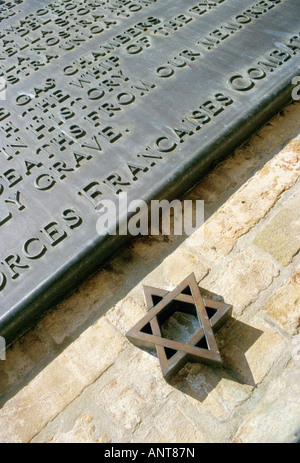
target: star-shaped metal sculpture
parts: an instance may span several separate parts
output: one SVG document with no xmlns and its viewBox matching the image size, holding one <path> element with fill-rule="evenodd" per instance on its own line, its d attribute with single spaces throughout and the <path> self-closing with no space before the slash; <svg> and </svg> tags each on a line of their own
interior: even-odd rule
<svg viewBox="0 0 300 463">
<path fill-rule="evenodd" d="M 222 360 L 213 334 L 231 317 L 232 306 L 219 301 L 202 298 L 194 273 L 192 273 L 172 291 L 168 291 L 144 285 L 144 294 L 148 312 L 126 335 L 130 342 L 139 347 L 149 349 L 155 347 L 160 363 L 163 376 L 169 382 L 188 361 L 205 363 L 209 365 L 221 366 Z M 167 320 L 171 318 L 175 311 L 193 314 L 195 309 L 199 324 L 199 330 L 190 337 L 186 343 L 162 337 L 161 325 Z"/>
</svg>

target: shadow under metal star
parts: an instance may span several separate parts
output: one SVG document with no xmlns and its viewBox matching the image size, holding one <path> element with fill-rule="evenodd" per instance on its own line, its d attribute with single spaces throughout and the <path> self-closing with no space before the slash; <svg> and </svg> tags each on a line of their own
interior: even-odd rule
<svg viewBox="0 0 300 463">
<path fill-rule="evenodd" d="M 209 365 L 221 366 L 222 362 L 214 334 L 231 316 L 232 306 L 219 301 L 208 299 L 202 297 L 193 272 L 172 291 L 168 291 L 144 285 L 144 292 L 148 312 L 126 335 L 130 342 L 141 348 L 151 349 L 154 345 L 159 359 L 163 376 L 169 382 L 187 362 L 202 362 Z M 162 336 L 161 325 L 173 315 L 175 311 L 192 314 L 196 311 L 199 324 L 199 329 L 185 342 L 181 342 L 171 339 Z"/>
</svg>

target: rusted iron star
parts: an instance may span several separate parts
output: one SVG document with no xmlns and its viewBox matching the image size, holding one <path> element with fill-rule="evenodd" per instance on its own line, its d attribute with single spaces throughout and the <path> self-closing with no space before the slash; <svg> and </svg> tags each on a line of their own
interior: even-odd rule
<svg viewBox="0 0 300 463">
<path fill-rule="evenodd" d="M 214 334 L 231 316 L 232 306 L 221 302 L 202 297 L 193 272 L 172 291 L 168 291 L 148 286 L 144 286 L 145 299 L 148 312 L 126 335 L 130 342 L 141 348 L 151 349 L 155 345 L 163 376 L 169 382 L 187 362 L 200 362 L 215 366 L 221 366 L 222 362 Z M 196 312 L 200 329 L 190 337 L 186 343 L 162 337 L 161 325 L 173 315 L 175 311 L 192 314 Z"/>
</svg>

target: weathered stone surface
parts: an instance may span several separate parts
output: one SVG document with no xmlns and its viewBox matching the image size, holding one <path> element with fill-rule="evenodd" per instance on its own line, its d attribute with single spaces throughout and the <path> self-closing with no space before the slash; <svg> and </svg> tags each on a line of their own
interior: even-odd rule
<svg viewBox="0 0 300 463">
<path fill-rule="evenodd" d="M 234 320 L 226 324 L 219 332 L 219 344 L 224 367 L 237 379 L 242 382 L 251 386 L 256 386 L 263 380 L 274 364 L 280 357 L 286 347 L 286 341 L 277 333 L 258 319 L 254 319 L 250 324 L 246 324 L 238 320 Z"/>
<path fill-rule="evenodd" d="M 300 112 L 299 102 L 294 102 L 285 108 L 256 134 L 251 137 L 251 150 L 259 156 L 264 155 L 267 153 L 275 154 L 289 143 L 291 138 L 294 138 L 292 134 L 298 133 L 298 128 Z M 292 148 L 291 144 L 288 148 Z"/>
<path fill-rule="evenodd" d="M 151 443 L 201 443 L 205 442 L 205 438 L 199 429 L 194 425 L 192 421 L 187 418 L 178 407 L 175 400 L 169 399 L 160 411 L 149 420 L 147 421 L 147 425 L 137 432 L 135 434 L 132 442 Z"/>
<path fill-rule="evenodd" d="M 138 320 L 144 317 L 147 312 L 145 303 L 141 300 L 136 299 L 133 295 L 129 295 L 119 303 L 106 314 L 106 317 L 110 322 L 113 325 L 124 335 L 128 332 L 131 327 L 135 325 Z M 140 288 L 140 292 L 142 293 L 142 288 Z"/>
<path fill-rule="evenodd" d="M 168 238 L 166 236 L 164 240 L 164 238 L 159 236 L 155 237 L 149 236 L 144 236 L 146 237 L 136 239 L 132 244 L 131 249 L 141 258 L 146 261 L 151 261 L 159 256 L 159 254 L 165 250 L 167 246 L 168 242 Z"/>
<path fill-rule="evenodd" d="M 263 231 L 259 234 L 255 240 L 255 244 L 265 251 L 273 256 L 281 265 L 286 266 L 292 262 L 293 258 L 298 252 L 300 248 L 300 196 L 298 196 L 289 201 L 288 207 L 282 209 L 266 226 Z"/>
<path fill-rule="evenodd" d="M 299 433 L 300 425 L 299 420 L 300 398 L 300 363 L 298 357 L 288 365 L 281 376 L 271 384 L 264 398 L 260 404 L 248 417 L 237 433 L 233 441 L 237 443 L 282 443 L 293 442 L 299 439 Z"/>
<path fill-rule="evenodd" d="M 0 396 L 15 385 L 22 381 L 29 374 L 36 369 L 36 366 L 44 361 L 51 350 L 51 347 L 45 338 L 41 336 L 40 331 L 36 329 L 31 331 L 25 336 L 24 336 L 9 349 L 7 351 L 5 361 L 0 361 Z"/>
<path fill-rule="evenodd" d="M 76 420 L 74 427 L 70 431 L 58 433 L 55 435 L 50 435 L 42 442 L 47 443 L 86 443 L 84 444 L 93 443 L 109 443 L 110 439 L 108 435 L 104 433 L 100 438 L 95 438 L 94 434 L 95 432 L 95 426 L 93 422 L 93 417 L 89 413 L 85 413 L 80 417 Z"/>
<path fill-rule="evenodd" d="M 280 197 L 283 192 L 294 185 L 300 174 L 300 152 L 296 141 L 294 144 L 288 146 L 271 160 L 231 197 L 204 225 L 205 240 L 202 245 L 202 231 L 199 238 L 196 231 L 187 241 L 192 245 L 196 246 L 198 240 L 201 245 L 201 252 L 212 260 L 217 259 L 222 256 L 229 254 L 237 240 L 246 233 L 258 223 L 260 219 L 266 215 Z"/>
<path fill-rule="evenodd" d="M 233 305 L 233 313 L 236 315 L 241 314 L 246 307 L 256 300 L 261 291 L 267 288 L 272 282 L 274 277 L 278 275 L 279 271 L 269 259 L 260 257 L 250 249 L 246 249 L 235 256 L 224 266 L 224 270 L 221 275 L 217 275 L 214 281 L 211 285 L 210 289 L 223 296 L 226 302 Z"/>
<path fill-rule="evenodd" d="M 205 201 L 205 205 L 215 204 L 223 195 L 227 191 L 233 188 L 244 179 L 248 172 L 252 170 L 257 164 L 259 160 L 259 156 L 246 147 L 242 147 L 237 150 L 220 164 L 206 177 L 201 181 L 199 185 L 192 190 L 193 197 L 202 199 Z"/>
<path fill-rule="evenodd" d="M 168 257 L 163 263 L 163 274 L 166 281 L 171 284 L 175 286 L 177 285 L 194 271 L 197 282 L 201 281 L 209 272 L 209 268 L 199 260 L 196 256 L 185 250 L 180 248 L 177 252 Z"/>
<path fill-rule="evenodd" d="M 80 291 L 76 291 L 73 295 L 59 305 L 59 317 L 57 314 L 57 309 L 50 313 L 42 320 L 41 324 L 52 337 L 57 344 L 61 343 L 68 337 L 90 317 L 92 313 L 99 312 L 99 308 L 103 306 L 110 298 L 118 292 L 122 284 L 122 275 L 112 271 L 102 270 L 96 275 L 81 286 Z"/>
<path fill-rule="evenodd" d="M 155 407 L 160 407 L 166 398 L 172 391 L 162 377 L 158 359 L 130 345 L 119 357 L 117 362 L 100 379 L 96 386 L 99 392 L 95 403 L 106 409 L 115 425 L 119 428 L 121 436 L 127 436 L 133 433 L 140 424 L 145 416 Z"/>
<path fill-rule="evenodd" d="M 176 378 L 175 377 L 171 384 L 185 394 L 188 401 L 190 401 L 194 408 L 201 413 L 205 410 L 209 411 L 212 415 L 221 420 L 225 419 L 248 398 L 254 386 L 239 383 L 224 370 L 213 369 L 201 364 L 193 364 L 189 363 L 180 371 Z"/>
<path fill-rule="evenodd" d="M 264 309 L 268 315 L 282 325 L 285 330 L 292 335 L 296 335 L 300 333 L 300 268 L 297 271 L 284 286 L 280 288 L 264 307 Z"/>
<path fill-rule="evenodd" d="M 125 347 L 125 339 L 105 320 L 101 320 L 96 324 L 88 329 L 79 339 L 66 348 L 64 352 L 45 368 L 25 387 L 3 406 L 0 415 L 1 424 L 0 437 L 0 442 L 28 442 L 50 421 L 81 393 L 85 387 L 97 379 L 113 362 L 115 357 Z"/>
</svg>

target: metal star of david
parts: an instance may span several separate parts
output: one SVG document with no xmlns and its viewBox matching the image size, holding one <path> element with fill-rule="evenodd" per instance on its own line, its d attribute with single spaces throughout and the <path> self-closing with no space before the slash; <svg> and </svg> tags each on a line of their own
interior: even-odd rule
<svg viewBox="0 0 300 463">
<path fill-rule="evenodd" d="M 215 366 L 221 366 L 222 362 L 214 334 L 231 316 L 232 306 L 221 302 L 202 297 L 193 272 L 172 291 L 168 291 L 144 285 L 144 294 L 148 312 L 125 336 L 137 347 L 149 349 L 155 347 L 164 378 L 169 382 L 187 362 L 200 362 Z M 187 342 L 183 342 L 163 337 L 161 327 L 164 322 L 172 317 L 175 311 L 190 314 L 196 314 L 199 324 L 199 329 L 189 338 Z"/>
</svg>

